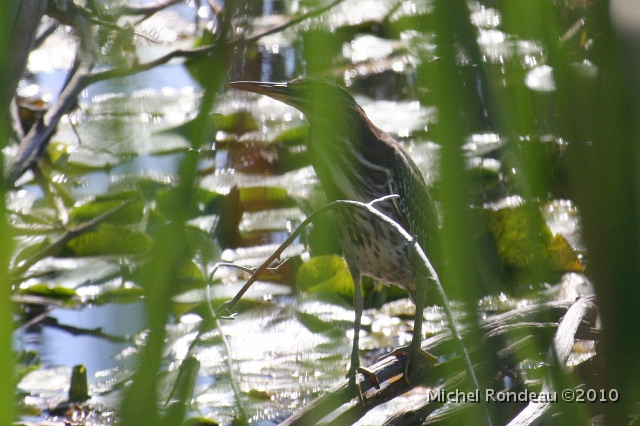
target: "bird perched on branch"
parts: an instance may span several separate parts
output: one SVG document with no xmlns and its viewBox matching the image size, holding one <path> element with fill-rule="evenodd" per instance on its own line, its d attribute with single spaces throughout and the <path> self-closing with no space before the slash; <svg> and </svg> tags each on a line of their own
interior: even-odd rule
<svg viewBox="0 0 640 426">
<path fill-rule="evenodd" d="M 329 201 L 352 200 L 366 203 L 393 194 L 398 196 L 375 204 L 375 208 L 404 228 L 408 234 L 415 237 L 436 271 L 440 263 L 437 237 L 438 223 L 436 211 L 423 176 L 409 155 L 397 141 L 370 121 L 363 110 L 345 89 L 327 79 L 301 78 L 289 82 L 277 83 L 242 81 L 229 83 L 229 87 L 268 96 L 285 103 L 301 111 L 310 123 L 307 139 L 309 157 Z M 355 282 L 354 304 L 356 313 L 353 347 L 348 377 L 353 380 L 359 367 L 359 337 L 363 300 L 359 283 L 364 275 L 386 283 L 393 283 L 407 290 L 416 307 L 414 334 L 408 355 L 409 359 L 421 350 L 423 312 L 426 301 L 426 270 L 416 265 L 407 243 L 392 226 L 386 226 L 365 210 L 339 209 L 335 213 L 338 237 L 346 262 Z"/>
</svg>

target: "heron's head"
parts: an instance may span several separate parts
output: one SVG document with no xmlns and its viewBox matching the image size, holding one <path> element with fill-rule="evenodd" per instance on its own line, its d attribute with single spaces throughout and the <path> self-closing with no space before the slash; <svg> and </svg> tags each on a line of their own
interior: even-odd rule
<svg viewBox="0 0 640 426">
<path fill-rule="evenodd" d="M 237 89 L 265 95 L 294 107 L 303 113 L 312 125 L 334 125 L 339 126 L 341 122 L 354 116 L 360 116 L 364 114 L 353 98 L 344 88 L 329 80 L 317 78 L 300 78 L 287 82 L 279 83 L 247 81 L 229 82 L 230 87 Z"/>
</svg>

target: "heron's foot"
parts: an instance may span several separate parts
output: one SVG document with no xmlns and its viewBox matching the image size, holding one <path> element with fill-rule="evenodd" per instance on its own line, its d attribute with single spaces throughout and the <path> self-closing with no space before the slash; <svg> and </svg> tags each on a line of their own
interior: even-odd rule
<svg viewBox="0 0 640 426">
<path fill-rule="evenodd" d="M 397 348 L 379 358 L 379 360 L 392 356 L 396 357 L 405 356 L 406 360 L 403 370 L 403 376 L 405 383 L 408 387 L 412 387 L 409 377 L 409 371 L 413 363 L 412 362 L 416 355 L 423 357 L 429 364 L 433 365 L 438 362 L 438 358 L 432 354 L 425 351 L 419 347 L 414 347 L 414 345 L 410 345 L 398 348 Z"/>
<path fill-rule="evenodd" d="M 371 382 L 375 388 L 379 390 L 380 388 L 380 384 L 378 379 L 375 373 L 372 371 L 368 369 L 363 367 L 359 367 L 356 371 L 367 377 Z"/>
<path fill-rule="evenodd" d="M 380 384 L 376 374 L 372 371 L 364 367 L 358 366 L 350 369 L 346 376 L 349 382 L 349 387 L 354 387 L 357 389 L 358 397 L 360 402 L 364 402 L 365 398 L 364 393 L 362 390 L 361 383 L 358 379 L 358 373 L 359 373 L 368 378 L 376 389 L 380 389 Z"/>
</svg>

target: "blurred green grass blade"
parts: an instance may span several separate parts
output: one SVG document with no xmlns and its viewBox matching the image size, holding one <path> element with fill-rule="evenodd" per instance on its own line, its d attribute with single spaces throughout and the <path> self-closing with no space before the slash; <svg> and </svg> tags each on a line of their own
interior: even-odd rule
<svg viewBox="0 0 640 426">
<path fill-rule="evenodd" d="M 637 281 L 640 274 L 640 226 L 638 217 L 640 201 L 638 195 L 640 175 L 638 167 L 638 127 L 639 113 L 637 72 L 637 44 L 632 44 L 635 30 L 625 33 L 623 28 L 613 29 L 608 1 L 596 4 L 593 14 L 595 18 L 594 33 L 599 35 L 594 52 L 594 62 L 598 67 L 597 80 L 581 109 L 586 115 L 581 118 L 572 113 L 574 129 L 586 124 L 592 129 L 591 140 L 577 140 L 570 155 L 572 175 L 576 190 L 576 198 L 583 221 L 583 234 L 589 250 L 589 266 L 587 271 L 595 284 L 604 336 L 597 349 L 612 367 L 602 379 L 601 389 L 616 389 L 621 395 L 620 403 L 604 405 L 607 424 L 615 425 L 629 423 L 631 413 L 637 415 L 637 398 L 631 397 L 636 394 L 640 380 L 640 335 L 637 330 L 640 319 L 640 286 Z"/>
<path fill-rule="evenodd" d="M 14 420 L 14 397 L 15 386 L 14 373 L 14 353 L 12 349 L 13 315 L 14 307 L 11 301 L 12 291 L 11 281 L 8 273 L 9 261 L 13 247 L 11 229 L 6 220 L 5 189 L 4 185 L 0 184 L 0 238 L 3 242 L 0 246 L 0 399 L 2 407 L 0 411 L 0 425 L 11 425 Z M 0 131 L 0 137 L 7 134 Z M 4 171 L 0 165 L 0 172 Z"/>
<path fill-rule="evenodd" d="M 466 3 L 461 1 L 439 0 L 434 3 L 434 20 L 436 35 L 436 54 L 438 58 L 433 63 L 432 74 L 422 77 L 427 79 L 425 86 L 433 90 L 434 98 L 438 111 L 438 122 L 434 131 L 435 141 L 442 146 L 440 168 L 442 189 L 439 201 L 442 203 L 443 223 L 441 234 L 442 251 L 446 260 L 446 266 L 440 274 L 445 290 L 450 298 L 464 301 L 467 306 L 472 326 L 478 323 L 474 315 L 476 302 L 481 296 L 480 287 L 474 271 L 474 240 L 473 218 L 470 208 L 470 185 L 468 181 L 462 149 L 466 137 L 470 132 L 469 124 L 461 121 L 461 117 L 470 117 L 466 107 L 470 104 L 470 93 L 465 91 L 456 62 L 456 37 L 464 39 L 471 45 L 476 42 L 472 32 L 459 22 L 470 22 L 469 11 Z M 484 419 L 486 424 L 490 422 L 485 411 L 487 404 L 475 404 L 473 408 L 462 414 L 461 424 L 479 424 L 478 419 Z M 475 342 L 480 342 L 477 328 L 471 339 Z M 486 378 L 480 378 L 480 383 L 487 383 Z"/>
<path fill-rule="evenodd" d="M 159 374 L 163 359 L 167 323 L 171 310 L 171 299 L 178 293 L 181 267 L 192 259 L 193 255 L 188 243 L 185 231 L 185 223 L 190 217 L 190 212 L 195 210 L 198 199 L 196 191 L 196 172 L 199 158 L 197 150 L 202 144 L 207 126 L 207 121 L 216 95 L 228 73 L 232 51 L 224 44 L 216 48 L 206 57 L 209 68 L 208 80 L 204 81 L 204 93 L 198 115 L 193 124 L 192 138 L 190 142 L 194 149 L 187 154 L 180 165 L 178 186 L 168 196 L 165 214 L 168 223 L 159 229 L 149 262 L 142 268 L 141 281 L 145 287 L 149 332 L 146 343 L 140 355 L 139 366 L 134 376 L 132 385 L 127 389 L 120 410 L 122 425 L 127 426 L 158 425 L 161 421 L 158 398 L 159 392 Z M 229 34 L 231 17 L 235 11 L 234 2 L 229 0 L 225 5 L 221 33 L 225 37 Z"/>
<path fill-rule="evenodd" d="M 0 160 L 0 240 L 4 243 L 0 244 L 0 399 L 2 407 L 0 411 L 0 425 L 11 425 L 15 419 L 15 403 L 14 354 L 12 348 L 13 316 L 12 287 L 8 271 L 10 258 L 13 250 L 13 236 L 9 225 L 6 219 L 6 200 L 5 196 L 7 189 L 4 177 L 4 155 Z M 0 48 L 3 53 L 0 57 L 0 76 L 3 83 L 0 93 L 0 148 L 4 148 L 8 143 L 11 132 L 9 117 L 9 103 L 14 94 L 19 78 L 23 71 L 20 67 L 17 76 L 14 68 L 18 66 L 14 55 L 15 43 L 12 27 L 17 23 L 18 2 L 0 2 Z"/>
</svg>

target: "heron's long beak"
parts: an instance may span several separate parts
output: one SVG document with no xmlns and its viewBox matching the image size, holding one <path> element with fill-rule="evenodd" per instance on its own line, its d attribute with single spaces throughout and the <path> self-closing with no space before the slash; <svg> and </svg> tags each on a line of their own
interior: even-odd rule
<svg viewBox="0 0 640 426">
<path fill-rule="evenodd" d="M 293 96 L 292 95 L 291 90 L 286 82 L 281 83 L 249 81 L 228 82 L 228 86 L 232 88 L 255 93 L 268 96 L 272 98 L 288 104 L 290 104 Z"/>
</svg>

